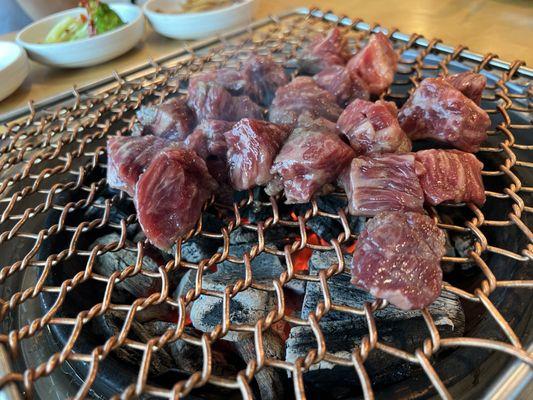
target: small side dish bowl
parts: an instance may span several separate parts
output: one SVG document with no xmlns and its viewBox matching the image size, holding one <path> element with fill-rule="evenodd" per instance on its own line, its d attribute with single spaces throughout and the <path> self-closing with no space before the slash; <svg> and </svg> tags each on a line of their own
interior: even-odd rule
<svg viewBox="0 0 533 400">
<path fill-rule="evenodd" d="M 29 72 L 29 67 L 28 58 L 23 48 L 12 42 L 0 42 L 0 80 L 2 83 L 0 86 L 0 101 L 5 99 L 10 95 L 20 86 L 27 76 Z"/>
<path fill-rule="evenodd" d="M 16 42 L 25 48 L 32 59 L 39 62 L 53 66 L 65 68 L 78 68 L 96 65 L 120 56 L 135 46 L 142 38 L 144 31 L 144 17 L 141 9 L 137 6 L 126 4 L 110 4 L 111 9 L 115 11 L 125 23 L 124 25 L 104 33 L 84 39 L 58 43 L 44 43 L 44 39 L 50 31 L 59 21 L 68 16 L 75 17 L 84 12 L 84 8 L 76 8 L 51 15 L 24 28 L 17 36 Z"/>
<path fill-rule="evenodd" d="M 177 6 L 184 1 L 168 0 L 150 0 L 143 5 L 143 10 L 155 31 L 164 36 L 175 39 L 196 39 L 208 37 L 228 29 L 249 24 L 252 20 L 256 0 L 238 0 L 233 4 L 223 7 L 201 12 L 180 13 Z"/>
</svg>

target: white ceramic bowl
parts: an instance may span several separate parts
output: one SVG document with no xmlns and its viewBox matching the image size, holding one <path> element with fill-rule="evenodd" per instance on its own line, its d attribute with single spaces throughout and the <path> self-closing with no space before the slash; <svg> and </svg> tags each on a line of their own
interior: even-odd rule
<svg viewBox="0 0 533 400">
<path fill-rule="evenodd" d="M 207 37 L 235 27 L 247 25 L 252 21 L 256 0 L 244 0 L 226 7 L 203 12 L 193 13 L 178 13 L 179 3 L 184 0 L 149 0 L 143 7 L 143 11 L 153 27 L 155 31 L 164 36 L 175 39 L 197 39 Z"/>
<path fill-rule="evenodd" d="M 23 48 L 12 42 L 0 42 L 0 83 L 0 101 L 6 98 L 16 90 L 20 86 L 27 76 L 29 72 L 29 65 L 27 55 Z"/>
<path fill-rule="evenodd" d="M 76 16 L 85 11 L 83 8 L 77 8 L 54 14 L 32 24 L 23 29 L 17 36 L 16 41 L 27 50 L 31 58 L 39 62 L 57 67 L 70 68 L 86 67 L 102 63 L 123 54 L 135 46 L 142 38 L 144 31 L 144 17 L 140 8 L 136 6 L 127 4 L 110 4 L 110 6 L 121 18 L 125 22 L 123 26 L 105 33 L 88 38 L 69 42 L 55 43 L 43 43 L 45 37 L 55 24 L 67 16 Z"/>
</svg>

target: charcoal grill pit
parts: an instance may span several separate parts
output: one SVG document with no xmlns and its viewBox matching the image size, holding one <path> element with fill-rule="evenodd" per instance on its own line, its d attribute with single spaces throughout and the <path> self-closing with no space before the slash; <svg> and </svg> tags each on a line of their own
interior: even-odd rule
<svg viewBox="0 0 533 400">
<path fill-rule="evenodd" d="M 510 389 L 497 380 L 517 369 L 533 365 L 530 346 L 533 278 L 530 268 L 532 256 L 531 212 L 533 131 L 529 85 L 533 72 L 518 61 L 510 64 L 488 55 L 482 56 L 417 36 L 388 31 L 402 57 L 395 83 L 383 97 L 401 104 L 410 89 L 424 77 L 470 69 L 483 72 L 489 80 L 482 104 L 493 120 L 489 139 L 478 155 L 485 164 L 483 176 L 488 198 L 482 209 L 471 205 L 444 206 L 428 209 L 456 246 L 446 257 L 445 294 L 457 297 L 464 311 L 464 334 L 448 336 L 439 333 L 434 313 L 423 311 L 421 340 L 412 349 L 399 348 L 390 334 L 380 335 L 380 313 L 392 310 L 384 301 L 372 301 L 363 305 L 345 305 L 328 288 L 348 273 L 342 253 L 352 246 L 361 224 L 333 206 L 337 201 L 321 198 L 305 206 L 288 206 L 258 190 L 236 194 L 234 207 L 226 207 L 212 199 L 196 229 L 190 232 L 169 256 L 160 254 L 141 239 L 131 201 L 126 195 L 105 188 L 105 142 L 108 134 L 125 134 L 135 123 L 134 110 L 143 104 L 160 102 L 177 93 L 184 93 L 190 72 L 225 65 L 236 66 L 254 49 L 270 54 L 292 72 L 295 55 L 313 34 L 338 23 L 349 34 L 351 46 L 360 45 L 377 26 L 313 9 L 294 12 L 252 24 L 251 28 L 200 43 L 193 48 L 91 86 L 60 96 L 43 105 L 12 114 L 0 137 L 0 281 L 2 294 L 0 304 L 0 388 L 12 396 L 48 398 L 52 387 L 58 399 L 68 396 L 103 398 L 145 396 L 160 398 L 242 398 L 281 395 L 264 384 L 268 381 L 288 397 L 381 398 L 480 397 L 492 383 L 506 395 Z M 347 351 L 340 352 L 325 335 L 328 318 L 358 319 L 367 332 Z M 317 343 L 298 359 L 288 359 L 279 353 L 273 338 L 282 326 L 294 333 L 307 329 Z M 254 291 L 269 299 L 262 316 L 251 323 L 231 321 L 237 297 Z M 192 305 L 206 298 L 219 303 L 220 325 L 201 334 L 187 319 Z M 139 261 L 142 255 L 154 258 L 158 271 L 137 261 L 111 278 L 96 266 L 100 259 L 128 248 Z M 296 261 L 302 252 L 326 254 L 337 260 L 327 269 L 301 270 Z M 265 255 L 279 258 L 282 271 L 272 280 L 254 277 L 255 262 Z M 157 291 L 136 298 L 127 292 L 121 281 L 157 281 Z M 212 267 L 224 265 L 240 270 L 223 287 L 211 282 Z M 314 309 L 298 312 L 307 286 L 323 295 Z M 172 365 L 172 346 L 177 345 L 201 361 Z M 403 365 L 395 378 L 387 372 L 387 358 Z M 184 275 L 189 280 L 180 297 L 174 296 L 174 288 Z M 94 246 L 95 241 L 114 232 L 120 239 Z M 247 244 L 249 253 L 233 255 L 232 248 Z M 238 345 L 224 339 L 232 335 L 244 338 Z M 392 379 L 386 382 L 380 378 L 380 371 Z M 344 202 L 342 192 L 333 197 Z M 332 367 L 317 371 L 319 364 Z M 145 322 L 155 317 L 161 323 Z"/>
</svg>

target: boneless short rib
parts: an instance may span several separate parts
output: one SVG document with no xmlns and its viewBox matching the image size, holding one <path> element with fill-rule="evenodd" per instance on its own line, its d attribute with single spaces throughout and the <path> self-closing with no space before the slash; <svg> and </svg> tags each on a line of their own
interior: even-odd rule
<svg viewBox="0 0 533 400">
<path fill-rule="evenodd" d="M 283 67 L 274 61 L 272 57 L 266 56 L 252 55 L 244 64 L 243 69 L 243 73 L 248 83 L 245 93 L 254 101 L 264 106 L 270 106 L 277 88 L 286 85 L 289 81 Z"/>
<path fill-rule="evenodd" d="M 375 153 L 404 153 L 411 151 L 411 142 L 400 126 L 397 117 L 397 110 L 394 103 L 380 100 L 374 103 L 360 99 L 356 99 L 343 111 L 337 122 L 337 126 L 340 131 L 346 135 L 352 147 L 359 155 Z"/>
<path fill-rule="evenodd" d="M 316 118 L 322 117 L 335 123 L 343 110 L 337 105 L 335 97 L 327 91 L 319 87 L 311 77 L 297 77 L 288 84 L 278 89 L 269 111 L 269 120 L 274 123 L 295 126 L 301 114 L 307 113 Z"/>
<path fill-rule="evenodd" d="M 246 190 L 260 185 L 264 185 L 271 180 L 272 176 L 270 170 L 273 162 L 282 144 L 289 132 L 286 128 L 265 121 L 249 119 L 242 119 L 229 131 L 225 135 L 227 146 L 227 161 L 229 165 L 230 178 L 233 188 L 237 190 Z"/>
<path fill-rule="evenodd" d="M 385 299 L 402 310 L 421 309 L 428 306 L 440 295 L 442 283 L 442 271 L 440 267 L 440 260 L 445 252 L 445 236 L 432 219 L 422 213 L 406 212 L 385 212 L 379 214 L 369 221 L 357 241 L 353 255 L 352 266 L 352 283 L 358 287 L 368 291 L 377 298 Z"/>
<path fill-rule="evenodd" d="M 490 119 L 487 113 L 458 90 L 440 78 L 428 78 L 423 80 L 401 109 L 398 116 L 400 124 L 403 129 L 412 140 L 423 139 L 430 139 L 450 145 L 467 152 L 475 152 L 479 150 L 480 144 L 488 137 L 486 132 L 490 124 Z"/>
<path fill-rule="evenodd" d="M 380 95 L 392 84 L 399 57 L 395 52 L 390 41 L 383 33 L 379 32 L 372 35 L 367 44 L 348 61 L 347 68 L 354 80 L 359 78 L 365 82 L 370 93 L 376 95 Z"/>
<path fill-rule="evenodd" d="M 195 117 L 193 111 L 188 107 L 185 97 L 179 97 L 170 99 L 159 105 L 143 106 L 137 111 L 137 118 L 142 128 L 142 134 L 149 134 L 175 141 L 184 140 L 193 128 L 195 123 Z"/>
<path fill-rule="evenodd" d="M 353 150 L 340 139 L 339 135 L 328 126 L 319 121 L 300 121 L 300 126 L 293 131 L 277 156 L 271 170 L 275 178 L 266 188 L 266 192 L 271 195 L 279 193 L 283 188 L 287 204 L 309 202 L 313 195 L 322 189 L 324 185 L 333 183 L 343 169 L 354 156 Z"/>
<path fill-rule="evenodd" d="M 482 93 L 486 85 L 486 77 L 480 74 L 471 72 L 464 72 L 457 74 L 449 76 L 443 79 L 451 85 L 461 92 L 467 97 L 479 105 L 481 101 Z"/>
<path fill-rule="evenodd" d="M 380 156 L 355 158 L 339 177 L 339 183 L 344 189 L 347 195 L 349 212 L 354 215 L 372 216 L 384 211 L 410 211 L 423 212 L 424 194 L 420 185 L 419 177 L 423 172 L 423 165 L 416 161 L 414 154 L 386 154 Z"/>
<path fill-rule="evenodd" d="M 299 60 L 300 69 L 304 72 L 311 74 L 315 74 L 327 67 L 333 65 L 344 65 L 349 58 L 350 54 L 347 44 L 347 40 L 338 28 L 333 28 L 325 35 L 317 35 L 303 51 Z"/>
<path fill-rule="evenodd" d="M 118 136 L 110 137 L 107 143 L 107 184 L 113 188 L 124 191 L 133 196 L 135 186 L 139 177 L 155 156 L 159 152 L 170 145 L 170 142 L 152 135 L 147 136 L 135 137 Z"/>
<path fill-rule="evenodd" d="M 344 107 L 352 100 L 357 99 L 369 99 L 369 93 L 366 83 L 357 77 L 354 80 L 350 75 L 344 66 L 336 65 L 327 67 L 313 77 L 318 86 L 326 90 L 336 97 L 336 99 L 339 106 Z"/>
<path fill-rule="evenodd" d="M 169 249 L 174 241 L 194 227 L 200 216 L 202 208 L 217 187 L 217 183 L 211 176 L 204 161 L 192 151 L 186 149 L 173 147 L 160 152 L 152 161 L 147 169 L 140 177 L 136 187 L 134 199 L 139 222 L 146 236 L 153 245 L 161 249 Z"/>
<path fill-rule="evenodd" d="M 194 151 L 201 157 L 205 159 L 209 156 L 223 157 L 225 158 L 227 148 L 224 134 L 228 131 L 231 130 L 235 123 L 221 120 L 204 120 L 199 124 L 189 136 L 185 139 L 184 143 L 185 147 Z"/>
<path fill-rule="evenodd" d="M 464 202 L 469 202 L 474 203 L 480 206 L 484 204 L 485 200 L 485 194 L 484 187 L 481 176 L 481 172 L 483 165 L 473 154 L 455 150 L 443 150 L 431 149 L 417 152 L 416 159 L 424 165 L 424 171 L 420 178 L 422 188 L 425 196 L 426 202 L 432 205 L 436 205 L 445 202 L 451 202 L 455 203 Z"/>
</svg>

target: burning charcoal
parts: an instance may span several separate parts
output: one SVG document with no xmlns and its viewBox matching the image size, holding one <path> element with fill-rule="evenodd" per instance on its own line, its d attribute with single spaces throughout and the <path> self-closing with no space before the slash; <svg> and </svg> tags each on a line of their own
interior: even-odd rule
<svg viewBox="0 0 533 400">
<path fill-rule="evenodd" d="M 142 323 L 152 321 L 156 322 L 167 323 L 176 319 L 178 311 L 166 303 L 152 305 L 142 310 L 138 310 L 135 316 L 136 320 Z"/>
<path fill-rule="evenodd" d="M 241 227 L 238 227 L 230 233 L 230 244 L 233 245 L 249 243 L 257 243 L 258 239 L 258 235 L 257 231 L 252 230 Z"/>
<path fill-rule="evenodd" d="M 130 245 L 134 249 L 121 249 L 113 252 L 109 251 L 97 257 L 94 266 L 95 271 L 105 276 L 109 276 L 116 271 L 121 271 L 132 265 L 135 265 L 137 258 L 137 252 L 134 246 Z M 151 294 L 160 291 L 161 287 L 161 280 L 158 278 L 149 277 L 139 273 L 133 276 L 130 276 L 116 285 L 116 287 L 127 291 L 136 297 L 147 297 Z M 95 244 L 106 245 L 112 243 L 119 243 L 120 237 L 116 232 L 96 239 Z M 151 257 L 144 256 L 142 269 L 156 273 L 158 270 L 158 265 Z"/>
<path fill-rule="evenodd" d="M 255 379 L 259 388 L 260 398 L 265 400 L 270 399 L 281 399 L 285 398 L 284 377 L 279 369 L 271 367 L 265 367 L 255 374 Z M 266 357 L 280 360 L 284 360 L 284 346 L 280 337 L 271 331 L 267 331 L 262 335 L 264 349 Z M 245 363 L 257 358 L 254 338 L 252 337 L 235 342 L 235 347 Z"/>
<path fill-rule="evenodd" d="M 122 328 L 126 314 L 122 312 L 112 311 L 108 311 L 104 315 L 96 317 L 92 323 L 94 333 L 105 338 L 106 340 L 113 336 L 118 336 Z M 161 323 L 140 323 L 133 320 L 128 336 L 130 338 L 145 343 L 152 338 L 161 335 L 167 328 L 163 329 Z M 152 357 L 150 363 L 150 373 L 156 376 L 160 375 L 168 371 L 173 365 L 172 359 L 169 353 L 165 349 L 161 349 L 152 353 Z M 119 359 L 137 367 L 141 364 L 143 354 L 141 351 L 132 349 L 124 344 L 113 351 Z M 167 327 L 172 325 L 168 323 Z"/>
<path fill-rule="evenodd" d="M 380 341 L 410 352 L 421 345 L 424 339 L 428 337 L 428 330 L 420 311 L 402 311 L 392 306 L 375 312 L 374 316 Z M 328 352 L 344 357 L 348 356 L 368 332 L 365 317 L 331 310 L 321 319 L 320 324 L 325 339 Z M 464 313 L 458 297 L 452 293 L 444 292 L 428 309 L 442 337 L 454 337 L 463 335 L 465 324 Z M 407 363 L 381 352 L 371 352 L 365 366 L 374 384 L 386 384 L 405 378 L 410 372 L 410 367 Z M 372 296 L 350 285 L 350 278 L 346 273 L 329 278 L 328 285 L 332 302 L 336 304 L 361 308 L 365 303 L 373 300 Z M 333 383 L 351 385 L 357 380 L 354 374 L 353 368 L 342 367 L 323 361 L 311 367 L 309 374 L 305 374 L 304 379 L 307 384 L 322 384 Z M 293 361 L 297 358 L 305 356 L 308 350 L 317 346 L 315 337 L 310 328 L 301 326 L 292 328 L 287 344 L 287 361 Z M 323 294 L 318 283 L 308 282 L 301 315 L 305 319 L 315 310 L 318 303 L 323 301 Z M 317 274 L 320 269 L 327 268 L 338 262 L 334 252 L 314 252 L 310 260 L 310 274 Z M 351 256 L 345 256 L 345 264 L 349 265 Z"/>
<path fill-rule="evenodd" d="M 249 288 L 234 296 L 230 304 L 230 322 L 237 324 L 252 324 L 266 315 L 273 306 L 275 299 L 274 293 Z M 211 331 L 222 320 L 222 298 L 202 295 L 192 304 L 190 317 L 195 328 L 205 332 Z M 217 272 L 204 276 L 202 283 L 204 289 L 224 292 L 226 285 L 232 285 L 239 279 L 244 279 L 245 275 L 244 266 L 225 261 L 218 265 Z M 284 270 L 278 257 L 266 253 L 262 253 L 251 261 L 253 281 L 262 284 L 269 284 Z M 245 337 L 251 335 L 247 332 L 236 332 L 230 331 L 224 338 L 231 341 L 240 340 Z M 230 254 L 241 257 L 244 252 L 249 251 L 250 247 L 245 245 L 231 246 Z"/>
<path fill-rule="evenodd" d="M 95 219 L 104 218 L 106 197 L 97 197 L 84 213 L 84 220 L 90 221 Z M 126 220 L 134 211 L 134 210 L 127 211 L 127 204 L 112 204 L 110 209 L 109 220 L 108 218 L 109 223 L 120 225 L 122 220 Z M 126 230 L 128 237 L 133 237 L 139 229 L 139 225 L 136 223 L 127 224 Z"/>
<path fill-rule="evenodd" d="M 443 292 L 428 308 L 442 336 L 456 336 L 462 334 L 464 327 L 464 314 L 458 297 L 454 294 L 447 292 Z M 327 279 L 332 301 L 337 304 L 361 308 L 365 302 L 370 302 L 375 298 L 350 284 L 350 276 L 344 273 Z M 421 333 L 426 334 L 423 330 L 424 326 L 421 312 L 416 310 L 403 311 L 389 304 L 386 308 L 373 313 L 378 324 L 382 321 L 388 322 L 407 320 L 419 320 L 421 328 Z M 323 294 L 318 282 L 308 282 L 301 315 L 305 319 L 316 309 L 316 305 L 323 300 Z M 318 274 L 320 269 L 325 269 L 338 262 L 336 254 L 332 251 L 324 252 L 314 251 L 309 262 L 310 274 Z M 323 317 L 322 321 L 337 321 L 350 320 L 364 325 L 364 317 L 335 311 L 330 311 Z M 345 266 L 350 267 L 352 255 L 344 255 Z"/>
<path fill-rule="evenodd" d="M 203 362 L 203 356 L 202 347 L 187 342 L 181 339 L 179 339 L 169 344 L 170 352 L 178 368 L 188 372 L 193 373 L 197 371 L 201 371 Z M 190 335 L 194 332 L 194 328 L 186 327 L 184 332 Z"/>
</svg>

